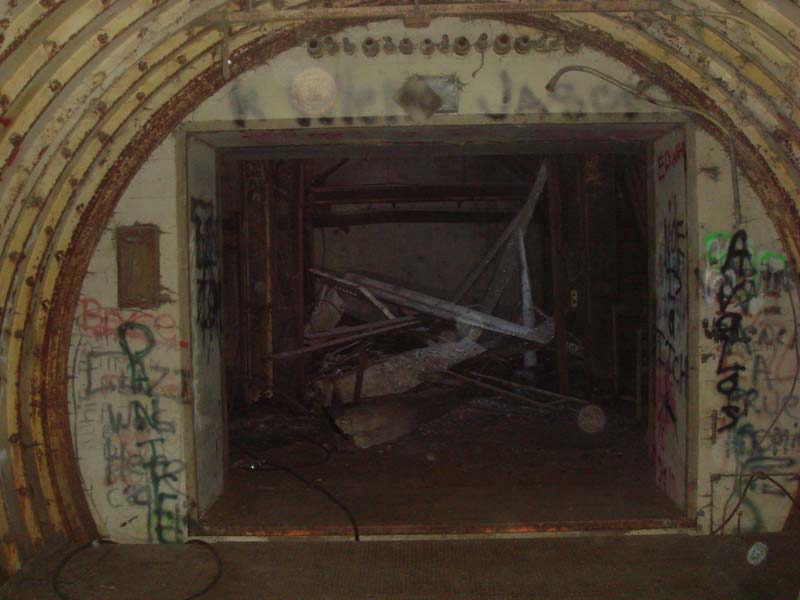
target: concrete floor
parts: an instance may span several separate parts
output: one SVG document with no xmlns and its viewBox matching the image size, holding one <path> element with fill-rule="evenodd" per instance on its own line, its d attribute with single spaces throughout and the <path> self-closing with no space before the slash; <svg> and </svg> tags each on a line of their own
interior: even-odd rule
<svg viewBox="0 0 800 600">
<path fill-rule="evenodd" d="M 262 454 L 281 465 L 312 465 L 297 469 L 307 480 L 321 484 L 350 509 L 363 535 L 509 532 L 567 530 L 627 530 L 694 527 L 655 485 L 642 431 L 614 420 L 611 430 L 601 434 L 586 434 L 576 426 L 574 416 L 543 414 L 532 408 L 487 400 L 471 401 L 395 442 L 361 450 L 335 452 L 326 462 L 320 448 L 306 442 L 276 447 Z M 351 535 L 351 526 L 346 515 L 324 495 L 281 471 L 253 471 L 231 468 L 223 495 L 191 530 L 193 534 L 211 536 L 270 535 Z M 251 448 L 269 433 L 251 433 Z"/>
<path fill-rule="evenodd" d="M 415 599 L 477 599 L 602 600 L 606 599 L 723 600 L 797 600 L 800 589 L 800 569 L 797 565 L 797 533 L 764 535 L 757 538 L 686 536 L 589 537 L 561 539 L 404 542 L 340 542 L 227 543 L 215 545 L 223 564 L 223 573 L 216 586 L 202 598 L 212 599 Z M 215 564 L 207 549 L 197 546 L 103 546 L 76 555 L 60 577 L 67 597 L 84 600 L 127 599 L 175 600 L 189 597 L 213 578 Z M 12 600 L 54 600 L 51 577 L 60 555 L 54 555 L 18 575 L 0 590 L 0 598 Z M 745 560 L 748 549 L 756 538 L 768 544 L 767 560 L 753 567 Z"/>
</svg>

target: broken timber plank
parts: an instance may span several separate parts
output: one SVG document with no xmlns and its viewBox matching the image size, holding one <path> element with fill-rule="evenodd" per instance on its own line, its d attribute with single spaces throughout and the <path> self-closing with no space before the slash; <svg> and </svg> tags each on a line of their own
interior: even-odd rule
<svg viewBox="0 0 800 600">
<path fill-rule="evenodd" d="M 267 358 L 271 360 L 287 360 L 329 348 L 331 348 L 354 341 L 386 333 L 392 333 L 415 326 L 417 323 L 410 321 L 404 321 L 403 323 L 397 324 L 391 322 L 382 328 L 376 329 L 347 337 L 342 337 L 297 349 L 279 353 L 271 354 Z"/>
<path fill-rule="evenodd" d="M 375 306 L 389 319 L 395 319 L 396 317 L 389 309 L 368 290 L 359 285 L 351 283 L 352 282 L 321 270 L 311 268 L 307 271 L 314 276 L 325 281 L 337 289 L 351 295 L 356 296 L 361 295 Z"/>
<path fill-rule="evenodd" d="M 335 288 L 324 285 L 319 295 L 319 297 L 305 328 L 305 337 L 333 329 L 339 322 L 344 311 L 344 301 Z"/>
<path fill-rule="evenodd" d="M 448 370 L 444 374 L 467 384 L 490 391 L 502 396 L 527 404 L 540 408 L 547 409 L 553 409 L 549 403 L 543 403 L 494 385 L 486 383 L 486 382 Z"/>
<path fill-rule="evenodd" d="M 305 335 L 307 341 L 311 342 L 329 338 L 339 337 L 347 335 L 351 335 L 383 328 L 392 325 L 399 325 L 402 323 L 408 323 L 414 325 L 423 323 L 421 319 L 412 316 L 400 317 L 390 321 L 387 320 L 374 322 L 361 325 L 351 326 L 344 326 L 315 333 Z"/>
<path fill-rule="evenodd" d="M 553 336 L 552 323 L 546 321 L 536 328 L 530 328 L 421 293 L 352 273 L 347 273 L 346 278 L 364 287 L 368 288 L 377 296 L 391 303 L 410 308 L 416 311 L 459 323 L 543 344 L 549 343 Z"/>
<path fill-rule="evenodd" d="M 366 448 L 392 441 L 414 431 L 425 423 L 440 417 L 464 402 L 468 394 L 448 388 L 435 388 L 416 393 L 388 396 L 374 399 L 364 398 L 361 402 L 327 410 L 338 428 L 351 439 L 357 448 Z"/>
<path fill-rule="evenodd" d="M 523 384 L 484 374 L 474 372 L 470 372 L 470 376 L 478 377 L 486 380 L 504 384 L 509 386 L 554 398 L 550 404 L 556 404 L 570 402 L 586 405 L 590 404 L 589 401 L 576 397 L 557 393 L 536 387 Z"/>
<path fill-rule="evenodd" d="M 368 366 L 364 369 L 361 385 L 361 396 L 365 398 L 383 396 L 402 393 L 410 390 L 425 382 L 430 374 L 440 372 L 484 352 L 485 348 L 467 337 L 457 342 L 446 343 L 413 350 L 396 355 L 378 363 Z M 315 386 L 325 405 L 332 405 L 334 398 L 344 403 L 348 403 L 353 399 L 357 375 L 352 372 L 332 378 L 315 382 Z"/>
</svg>

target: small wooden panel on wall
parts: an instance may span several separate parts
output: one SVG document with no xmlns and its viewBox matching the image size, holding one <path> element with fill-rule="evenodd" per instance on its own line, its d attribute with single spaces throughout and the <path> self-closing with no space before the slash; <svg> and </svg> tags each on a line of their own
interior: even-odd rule
<svg viewBox="0 0 800 600">
<path fill-rule="evenodd" d="M 116 227 L 118 304 L 119 308 L 154 308 L 160 306 L 162 299 L 160 277 L 160 255 L 159 242 L 160 230 L 156 224 L 137 224 Z"/>
</svg>

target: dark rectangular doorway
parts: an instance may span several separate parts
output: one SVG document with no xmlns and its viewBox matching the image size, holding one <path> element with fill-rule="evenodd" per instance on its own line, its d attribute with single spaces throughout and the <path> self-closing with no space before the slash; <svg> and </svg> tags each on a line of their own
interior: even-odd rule
<svg viewBox="0 0 800 600">
<path fill-rule="evenodd" d="M 350 536 L 356 523 L 361 535 L 522 533 L 547 531 L 665 529 L 690 525 L 682 512 L 657 488 L 648 451 L 649 392 L 652 351 L 651 207 L 644 145 L 615 152 L 432 152 L 424 145 L 392 152 L 346 151 L 305 158 L 282 158 L 257 150 L 218 152 L 219 210 L 223 241 L 222 348 L 230 457 L 223 496 L 202 516 L 194 534 L 240 536 Z"/>
</svg>

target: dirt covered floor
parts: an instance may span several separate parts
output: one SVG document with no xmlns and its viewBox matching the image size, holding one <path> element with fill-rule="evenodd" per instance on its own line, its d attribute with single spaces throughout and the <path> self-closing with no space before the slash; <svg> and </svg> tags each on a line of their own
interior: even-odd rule
<svg viewBox="0 0 800 600">
<path fill-rule="evenodd" d="M 654 485 L 645 447 L 645 432 L 626 419 L 612 415 L 605 433 L 586 434 L 576 426 L 574 413 L 546 413 L 535 408 L 476 397 L 397 441 L 365 449 L 335 448 L 337 444 L 331 431 L 318 419 L 274 415 L 241 419 L 231 430 L 232 458 L 225 493 L 192 530 L 197 535 L 353 535 L 352 515 L 361 535 L 484 533 L 567 530 L 625 530 L 688 527 L 692 526 Z M 337 505 L 326 492 L 347 509 Z"/>
<path fill-rule="evenodd" d="M 369 599 L 536 600 L 796 600 L 800 586 L 800 571 L 797 567 L 797 532 L 745 538 L 710 536 L 624 536 L 521 540 L 462 540 L 395 542 L 331 542 L 227 543 L 214 545 L 221 564 L 221 574 L 210 549 L 194 545 L 152 545 L 102 546 L 85 550 L 71 560 L 58 579 L 66 598 L 85 600 L 180 600 L 189 598 L 218 599 L 332 599 L 365 600 Z M 0 591 L 3 600 L 54 600 L 53 575 L 63 552 L 28 567 Z M 748 554 L 764 559 L 756 565 L 748 561 Z M 750 551 L 756 542 L 761 542 L 760 552 Z M 201 596 L 192 595 L 209 586 L 210 590 Z"/>
</svg>

